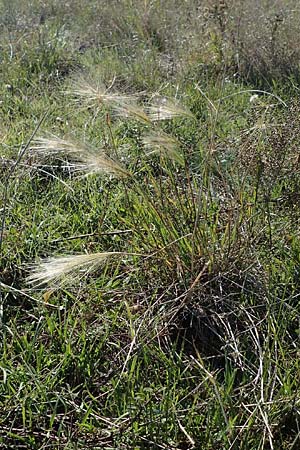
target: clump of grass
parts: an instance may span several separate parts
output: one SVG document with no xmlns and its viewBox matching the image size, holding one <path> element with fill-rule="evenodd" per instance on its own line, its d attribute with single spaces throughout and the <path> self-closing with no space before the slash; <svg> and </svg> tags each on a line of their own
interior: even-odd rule
<svg viewBox="0 0 300 450">
<path fill-rule="evenodd" d="M 69 98 L 57 96 L 56 62 L 51 63 L 52 47 L 38 55 L 46 59 L 33 67 L 27 54 L 33 80 L 18 70 L 18 56 L 23 53 L 11 41 L 11 72 L 14 77 L 1 105 L 9 141 L 3 149 L 14 153 L 27 125 L 49 106 L 34 92 L 40 72 L 48 63 L 52 104 L 47 125 L 59 136 L 73 129 L 83 129 L 83 142 L 50 136 L 36 144 L 35 154 L 62 156 L 73 161 L 76 169 L 85 171 L 93 177 L 71 177 L 67 187 L 54 177 L 45 184 L 38 171 L 26 172 L 32 163 L 32 153 L 10 186 L 1 268 L 4 288 L 0 303 L 2 362 L 0 441 L 11 447 L 27 446 L 35 450 L 48 447 L 159 448 L 242 448 L 246 450 L 296 448 L 299 441 L 299 378 L 298 337 L 299 207 L 299 177 L 297 99 L 294 110 L 271 104 L 264 96 L 257 103 L 249 102 L 249 95 L 230 70 L 231 54 L 229 38 L 232 5 L 215 2 L 214 8 L 199 10 L 198 2 L 180 3 L 180 14 L 170 14 L 178 8 L 177 0 L 166 0 L 163 26 L 153 2 L 116 2 L 106 7 L 91 1 L 83 13 L 92 15 L 101 7 L 108 23 L 97 39 L 112 43 L 116 35 L 127 35 L 126 45 L 114 49 L 114 57 L 123 61 L 115 83 L 111 83 L 113 68 L 109 67 L 106 83 L 80 80 L 72 90 L 77 112 L 72 115 Z M 172 97 L 174 78 L 161 87 L 161 66 L 152 72 L 144 66 L 149 44 L 157 49 L 156 57 L 175 66 L 194 56 L 195 72 L 184 80 L 190 107 L 197 119 Z M 34 303 L 34 292 L 20 297 L 21 289 L 9 289 L 9 284 L 22 284 L 24 262 L 49 254 L 73 254 L 40 262 L 30 276 L 30 286 L 48 286 L 42 301 Z M 190 13 L 188 50 L 180 62 L 172 63 L 172 54 L 161 54 L 175 48 L 184 30 L 168 26 L 182 21 L 182 10 Z M 149 84 L 161 92 L 160 96 L 118 94 L 117 90 L 132 90 L 137 83 L 136 91 Z M 66 8 L 74 19 L 82 4 L 46 7 L 48 16 Z M 131 9 L 133 4 L 137 7 L 130 17 L 110 17 L 119 8 Z M 216 75 L 205 78 L 207 64 L 215 68 L 222 82 L 215 84 Z M 83 50 L 82 67 L 93 60 L 93 50 Z M 197 93 L 194 88 L 194 80 L 200 77 L 206 86 Z M 130 71 L 132 62 L 136 65 L 129 83 L 122 68 Z M 97 59 L 102 66 L 109 60 L 97 49 Z M 272 30 L 274 47 L 282 23 Z M 211 14 L 220 31 L 211 33 Z M 121 150 L 126 148 L 127 164 L 121 164 Z M 191 22 L 204 27 L 199 35 Z M 55 121 L 58 107 L 63 120 Z M 39 101 L 39 109 L 32 109 L 32 102 Z M 9 260 L 9 270 L 2 270 Z"/>
</svg>

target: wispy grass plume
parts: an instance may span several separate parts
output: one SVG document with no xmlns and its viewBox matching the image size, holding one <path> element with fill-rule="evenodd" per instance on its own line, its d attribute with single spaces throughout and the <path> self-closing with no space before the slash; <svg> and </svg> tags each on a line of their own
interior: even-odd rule
<svg viewBox="0 0 300 450">
<path fill-rule="evenodd" d="M 155 97 L 153 104 L 146 108 L 147 113 L 152 121 L 170 120 L 170 119 L 183 117 L 184 118 L 194 118 L 194 115 L 185 107 L 181 105 L 178 101 L 164 97 Z"/>
<path fill-rule="evenodd" d="M 138 105 L 137 102 L 138 95 L 134 95 L 120 94 L 112 91 L 113 82 L 107 89 L 102 82 L 90 79 L 81 78 L 74 82 L 72 88 L 66 92 L 71 94 L 76 98 L 80 99 L 84 105 L 95 108 L 97 110 L 103 105 L 111 109 L 114 115 L 126 118 L 131 118 L 146 124 L 150 124 L 151 120 L 143 108 Z"/>
<path fill-rule="evenodd" d="M 37 287 L 51 283 L 56 285 L 58 287 L 71 282 L 79 274 L 87 274 L 96 270 L 108 260 L 113 257 L 118 257 L 126 255 L 124 252 L 98 252 L 97 253 L 65 256 L 47 259 L 32 267 L 32 274 L 27 278 L 27 282 Z"/>
<path fill-rule="evenodd" d="M 117 93 L 112 92 L 112 85 L 106 88 L 102 81 L 81 77 L 73 82 L 72 86 L 66 93 L 72 95 L 79 100 L 80 99 L 86 106 L 93 107 L 97 108 L 102 105 L 109 106 L 113 106 L 120 103 L 127 103 L 135 98 L 131 95 L 125 95 Z"/>
<path fill-rule="evenodd" d="M 131 102 L 125 101 L 123 102 L 116 103 L 118 102 L 116 102 L 112 105 L 114 113 L 118 116 L 125 118 L 131 118 L 138 121 L 148 125 L 151 124 L 151 119 L 144 109 L 139 106 L 136 102 Z"/>
<path fill-rule="evenodd" d="M 150 155 L 158 153 L 162 154 L 166 157 L 178 163 L 183 166 L 184 164 L 184 158 L 180 150 L 180 144 L 175 138 L 160 130 L 156 131 L 153 131 L 143 136 L 143 143 L 147 150 L 147 155 Z"/>
<path fill-rule="evenodd" d="M 76 98 L 81 99 L 82 103 L 89 107 L 93 107 L 97 110 L 103 105 L 112 109 L 115 114 L 122 117 L 132 118 L 147 124 L 149 124 L 153 121 L 167 120 L 180 117 L 193 118 L 195 117 L 186 107 L 182 105 L 176 100 L 165 97 L 155 96 L 152 104 L 145 108 L 140 107 L 137 103 L 138 95 L 132 95 L 120 94 L 112 91 L 113 82 L 107 89 L 102 82 L 98 80 L 87 79 L 82 77 L 73 82 L 72 88 L 67 92 Z"/>
<path fill-rule="evenodd" d="M 75 165 L 75 169 L 79 170 L 83 170 L 87 172 L 87 174 L 98 173 L 106 173 L 120 178 L 130 176 L 130 173 L 123 167 L 121 163 L 111 158 L 105 154 L 103 150 L 94 149 L 91 145 L 70 141 L 72 140 L 62 139 L 56 136 L 44 137 L 46 138 L 41 137 L 35 140 L 31 148 L 31 150 L 44 155 L 65 155 L 69 157 Z"/>
</svg>

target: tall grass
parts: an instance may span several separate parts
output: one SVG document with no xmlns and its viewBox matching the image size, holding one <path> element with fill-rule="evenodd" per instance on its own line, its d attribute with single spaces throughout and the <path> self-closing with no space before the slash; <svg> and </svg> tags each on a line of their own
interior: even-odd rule
<svg viewBox="0 0 300 450">
<path fill-rule="evenodd" d="M 3 20 L 3 55 L 1 95 L 1 192 L 6 186 L 5 223 L 2 227 L 0 320 L 1 328 L 0 448 L 157 448 L 298 449 L 299 441 L 298 274 L 299 270 L 299 186 L 297 74 L 297 52 L 289 32 L 297 21 L 297 11 L 283 10 L 284 21 L 275 15 L 282 2 L 270 5 L 241 2 L 187 2 L 89 2 L 83 10 L 82 3 L 33 2 L 27 9 L 13 2 Z M 28 149 L 22 145 L 47 109 L 43 130 Z M 9 180 L 7 174 L 20 150 L 23 158 Z M 294 86 L 284 79 L 292 75 Z"/>
<path fill-rule="evenodd" d="M 254 174 L 250 165 L 236 173 L 234 166 L 224 171 L 214 135 L 220 112 L 216 107 L 211 116 L 210 146 L 197 156 L 201 161 L 200 166 L 193 167 L 193 156 L 187 157 L 188 148 L 173 135 L 187 121 L 195 122 L 195 117 L 176 101 L 156 106 L 140 105 L 124 102 L 125 95 L 115 94 L 107 97 L 108 101 L 95 106 L 96 110 L 105 106 L 107 117 L 106 124 L 113 148 L 107 150 L 119 155 L 125 142 L 120 134 L 114 136 L 114 119 L 121 129 L 120 121 L 134 121 L 141 127 L 136 138 L 137 156 L 133 159 L 128 146 L 128 165 L 122 169 L 122 173 L 132 173 L 119 184 L 127 214 L 116 212 L 118 227 L 122 224 L 133 233 L 129 241 L 122 243 L 125 252 L 144 255 L 139 263 L 134 263 L 118 276 L 126 289 L 128 283 L 137 281 L 148 294 L 154 290 L 175 290 L 175 295 L 170 293 L 154 303 L 148 300 L 142 316 L 134 317 L 133 310 L 127 305 L 132 336 L 121 374 L 129 370 L 131 359 L 139 347 L 146 345 L 149 338 L 158 342 L 165 350 L 176 343 L 184 354 L 193 355 L 193 360 L 210 382 L 219 404 L 220 422 L 229 435 L 224 441 L 231 447 L 240 439 L 248 439 L 231 425 L 226 410 L 226 403 L 218 385 L 218 376 L 227 377 L 233 371 L 232 386 L 247 382 L 251 389 L 251 400 L 256 409 L 249 413 L 248 419 L 261 424 L 262 440 L 275 449 L 270 414 L 267 405 L 272 404 L 276 395 L 280 395 L 275 386 L 279 380 L 271 374 L 274 360 L 277 367 L 280 356 L 272 345 L 269 349 L 270 332 L 278 344 L 279 335 L 273 330 L 276 307 L 272 306 L 274 298 L 267 281 L 274 269 L 268 266 L 269 252 L 273 253 L 277 246 L 278 232 L 269 201 L 265 199 L 265 184 L 267 180 L 261 149 L 253 155 Z M 51 281 L 68 276 L 78 269 L 89 271 L 104 253 L 55 258 L 43 264 L 29 279 L 39 284 L 45 281 Z M 36 148 L 41 152 L 66 151 L 66 155 L 74 154 L 73 147 L 56 138 L 55 140 L 40 139 Z M 87 90 L 75 89 L 77 97 L 83 97 L 83 105 L 90 104 Z M 98 170 L 105 171 L 104 158 L 94 158 Z M 248 146 L 258 130 L 254 127 L 247 140 Z M 269 105 L 265 104 L 262 116 L 266 122 Z M 266 140 L 262 134 L 255 138 L 261 146 Z M 90 88 L 91 102 L 95 99 L 96 88 Z M 88 153 L 80 150 L 81 160 L 89 158 Z M 284 373 L 278 386 L 287 383 Z M 265 123 L 259 134 L 269 129 Z M 143 314 L 150 318 L 146 325 Z M 159 119 L 170 122 L 167 127 Z M 248 426 L 241 425 L 241 430 L 248 430 Z M 188 441 L 195 442 L 187 432 Z M 118 113 L 116 119 L 112 114 L 116 109 Z M 114 164 L 119 168 L 121 163 L 115 160 Z M 152 167 L 148 156 L 154 158 Z"/>
</svg>

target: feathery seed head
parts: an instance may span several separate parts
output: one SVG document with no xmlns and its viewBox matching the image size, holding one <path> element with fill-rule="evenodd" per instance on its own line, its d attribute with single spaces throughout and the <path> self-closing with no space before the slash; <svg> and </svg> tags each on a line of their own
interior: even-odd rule
<svg viewBox="0 0 300 450">
<path fill-rule="evenodd" d="M 127 118 L 132 118 L 147 124 L 152 122 L 146 113 L 136 102 L 138 95 L 128 95 L 116 93 L 111 91 L 112 85 L 107 88 L 101 82 L 93 80 L 88 80 L 82 78 L 73 83 L 72 91 L 68 91 L 76 97 L 80 98 L 85 105 L 92 107 L 99 108 L 99 106 L 104 105 L 111 108 L 116 116 Z"/>
<path fill-rule="evenodd" d="M 149 116 L 152 121 L 169 120 L 175 118 L 181 117 L 186 118 L 194 118 L 194 116 L 188 109 L 181 105 L 180 105 L 178 101 L 164 97 L 157 97 L 152 105 L 147 108 L 147 112 Z"/>
<path fill-rule="evenodd" d="M 102 105 L 112 106 L 116 103 L 129 101 L 133 97 L 126 95 L 120 95 L 120 94 L 111 92 L 111 87 L 106 88 L 103 83 L 98 80 L 89 80 L 82 77 L 73 83 L 72 88 L 67 93 L 71 94 L 80 99 L 88 106 L 94 106 L 98 107 Z"/>
<path fill-rule="evenodd" d="M 156 153 L 162 153 L 166 157 L 170 159 L 175 161 L 181 165 L 184 165 L 184 158 L 180 151 L 180 143 L 173 137 L 162 131 L 155 131 L 143 136 L 143 144 L 148 150 L 146 155 L 150 155 Z"/>
<path fill-rule="evenodd" d="M 86 254 L 53 258 L 47 259 L 38 264 L 33 267 L 33 273 L 27 278 L 27 282 L 36 286 L 37 287 L 50 283 L 54 283 L 58 287 L 71 282 L 74 280 L 75 276 L 81 273 L 83 274 L 87 274 L 97 269 L 110 258 L 118 256 L 125 255 L 125 253 L 117 252 L 104 252 L 102 253 Z"/>
<path fill-rule="evenodd" d="M 115 115 L 126 118 L 131 118 L 141 122 L 145 124 L 151 124 L 151 120 L 150 118 L 143 108 L 136 104 L 138 103 L 131 101 L 133 102 L 124 101 L 126 102 L 118 102 L 120 103 L 114 102 L 116 103 L 112 105 Z"/>
<path fill-rule="evenodd" d="M 35 140 L 31 150 L 48 156 L 52 154 L 56 155 L 61 154 L 68 156 L 75 164 L 75 169 L 79 170 L 83 170 L 87 172 L 87 174 L 98 173 L 106 173 L 120 178 L 130 176 L 130 174 L 120 163 L 109 157 L 102 150 L 98 150 L 88 145 L 57 137 L 58 136 L 51 136 L 46 138 L 41 137 Z"/>
<path fill-rule="evenodd" d="M 96 110 L 104 106 L 111 108 L 116 115 L 124 117 L 131 117 L 147 123 L 151 121 L 146 114 L 136 103 L 137 95 L 120 94 L 112 91 L 113 82 L 107 89 L 101 81 L 92 79 L 81 78 L 74 82 L 72 88 L 68 93 L 72 94 L 76 98 L 88 107 L 94 107 Z"/>
</svg>

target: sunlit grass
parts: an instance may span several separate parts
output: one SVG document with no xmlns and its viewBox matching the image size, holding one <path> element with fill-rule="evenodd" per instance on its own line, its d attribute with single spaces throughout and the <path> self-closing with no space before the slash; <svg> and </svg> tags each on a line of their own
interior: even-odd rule
<svg viewBox="0 0 300 450">
<path fill-rule="evenodd" d="M 232 52 L 233 21 L 240 2 L 200 9 L 197 2 L 165 2 L 89 2 L 22 6 L 12 2 L 4 6 L 1 20 L 3 33 L 0 88 L 1 198 L 8 198 L 0 208 L 2 233 L 0 279 L 1 384 L 0 447 L 38 450 L 88 448 L 125 449 L 129 448 L 196 449 L 291 450 L 299 447 L 299 308 L 298 304 L 299 238 L 298 96 L 296 78 L 279 84 L 275 71 L 288 67 L 277 59 L 286 46 L 274 48 L 271 59 L 268 52 L 288 22 L 278 21 L 269 14 L 264 25 L 264 47 L 241 47 L 236 39 Z M 262 51 L 268 68 L 259 84 L 272 80 L 265 92 L 245 82 L 244 54 L 250 56 L 251 76 L 262 69 Z M 45 118 L 37 138 L 11 173 L 11 168 L 41 117 Z M 249 5 L 239 19 L 251 22 Z M 250 100 L 254 92 L 261 94 L 260 102 Z M 245 40 L 243 25 L 239 25 L 239 39 Z"/>
</svg>

